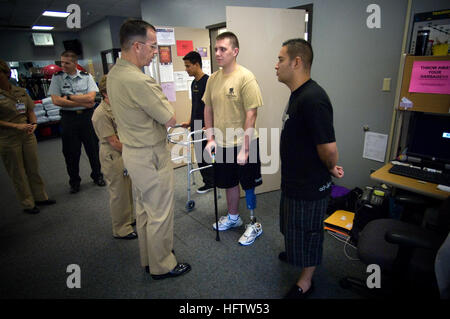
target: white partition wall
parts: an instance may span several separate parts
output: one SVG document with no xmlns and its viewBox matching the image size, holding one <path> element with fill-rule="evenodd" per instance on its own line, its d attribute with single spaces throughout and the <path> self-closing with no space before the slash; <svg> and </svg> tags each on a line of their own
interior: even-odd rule
<svg viewBox="0 0 450 319">
<path fill-rule="evenodd" d="M 237 58 L 237 62 L 254 73 L 262 91 L 264 106 L 258 110 L 257 125 L 260 136 L 260 148 L 263 176 L 263 184 L 255 189 L 257 193 L 267 192 L 280 189 L 280 179 L 279 141 L 281 130 L 281 117 L 290 96 L 290 92 L 288 88 L 277 80 L 275 66 L 282 43 L 286 40 L 293 38 L 303 38 L 305 30 L 305 10 L 226 6 L 227 30 L 236 34 L 239 40 L 240 52 Z"/>
</svg>

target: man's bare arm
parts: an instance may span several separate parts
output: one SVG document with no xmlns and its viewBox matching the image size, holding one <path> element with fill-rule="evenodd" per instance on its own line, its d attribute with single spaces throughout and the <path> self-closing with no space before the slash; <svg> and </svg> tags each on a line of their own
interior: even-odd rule
<svg viewBox="0 0 450 319">
<path fill-rule="evenodd" d="M 329 143 L 317 145 L 317 149 L 319 157 L 325 165 L 329 171 L 331 175 L 337 178 L 342 178 L 344 175 L 344 171 L 342 167 L 337 165 L 338 159 L 338 152 L 336 142 L 331 142 L 333 143 Z"/>
<path fill-rule="evenodd" d="M 208 141 L 214 139 L 213 127 L 214 125 L 214 119 L 212 107 L 208 105 L 205 105 L 204 110 L 204 119 L 206 132 L 206 136 L 208 140 Z"/>
</svg>

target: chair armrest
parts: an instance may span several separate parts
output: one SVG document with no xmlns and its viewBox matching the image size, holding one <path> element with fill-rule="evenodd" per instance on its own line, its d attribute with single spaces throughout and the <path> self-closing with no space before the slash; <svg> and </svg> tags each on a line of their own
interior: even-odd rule
<svg viewBox="0 0 450 319">
<path fill-rule="evenodd" d="M 400 230 L 394 230 L 386 232 L 385 236 L 385 240 L 390 243 L 399 245 L 404 247 L 413 248 L 436 249 L 439 247 L 440 243 L 439 237 L 435 234 L 429 231 L 422 229 L 404 229 Z"/>
</svg>

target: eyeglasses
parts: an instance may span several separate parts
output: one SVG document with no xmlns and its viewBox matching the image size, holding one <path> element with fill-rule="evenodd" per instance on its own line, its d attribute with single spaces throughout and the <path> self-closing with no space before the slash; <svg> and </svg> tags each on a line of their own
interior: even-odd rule
<svg viewBox="0 0 450 319">
<path fill-rule="evenodd" d="M 155 44 L 149 44 L 144 42 L 138 41 L 135 42 L 146 45 L 149 45 L 151 49 L 155 50 L 159 47 Z"/>
</svg>

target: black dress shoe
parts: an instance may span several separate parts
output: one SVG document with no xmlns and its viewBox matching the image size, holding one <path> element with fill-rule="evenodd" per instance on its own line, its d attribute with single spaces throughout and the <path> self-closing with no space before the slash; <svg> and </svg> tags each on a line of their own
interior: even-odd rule
<svg viewBox="0 0 450 319">
<path fill-rule="evenodd" d="M 309 297 L 313 291 L 314 287 L 312 282 L 311 285 L 309 289 L 305 292 L 298 286 L 296 284 L 292 286 L 288 293 L 285 295 L 283 299 L 305 299 Z"/>
<path fill-rule="evenodd" d="M 165 274 L 159 275 L 151 275 L 153 279 L 158 280 L 172 277 L 176 277 L 184 274 L 191 270 L 191 266 L 189 264 L 185 263 L 178 263 L 173 270 Z"/>
<path fill-rule="evenodd" d="M 71 185 L 70 188 L 70 193 L 73 194 L 78 193 L 80 190 L 80 185 Z"/>
<path fill-rule="evenodd" d="M 104 177 L 101 177 L 95 180 L 94 181 L 95 184 L 102 187 L 106 185 L 106 183 L 103 178 Z"/>
<path fill-rule="evenodd" d="M 40 201 L 35 201 L 35 204 L 38 205 L 52 205 L 56 203 L 56 201 L 51 199 L 46 199 L 48 200 Z"/>
<path fill-rule="evenodd" d="M 149 266 L 145 266 L 145 271 L 146 273 L 150 273 L 150 271 Z M 175 254 L 174 250 L 172 248 L 172 253 Z"/>
<path fill-rule="evenodd" d="M 30 214 L 38 214 L 40 212 L 39 208 L 35 206 L 36 207 L 25 209 L 23 209 L 24 212 Z"/>
<path fill-rule="evenodd" d="M 136 239 L 138 237 L 136 232 L 131 232 L 131 233 L 125 236 L 119 237 L 121 236 L 114 236 L 114 238 L 119 239 L 127 239 L 125 240 Z"/>
</svg>

